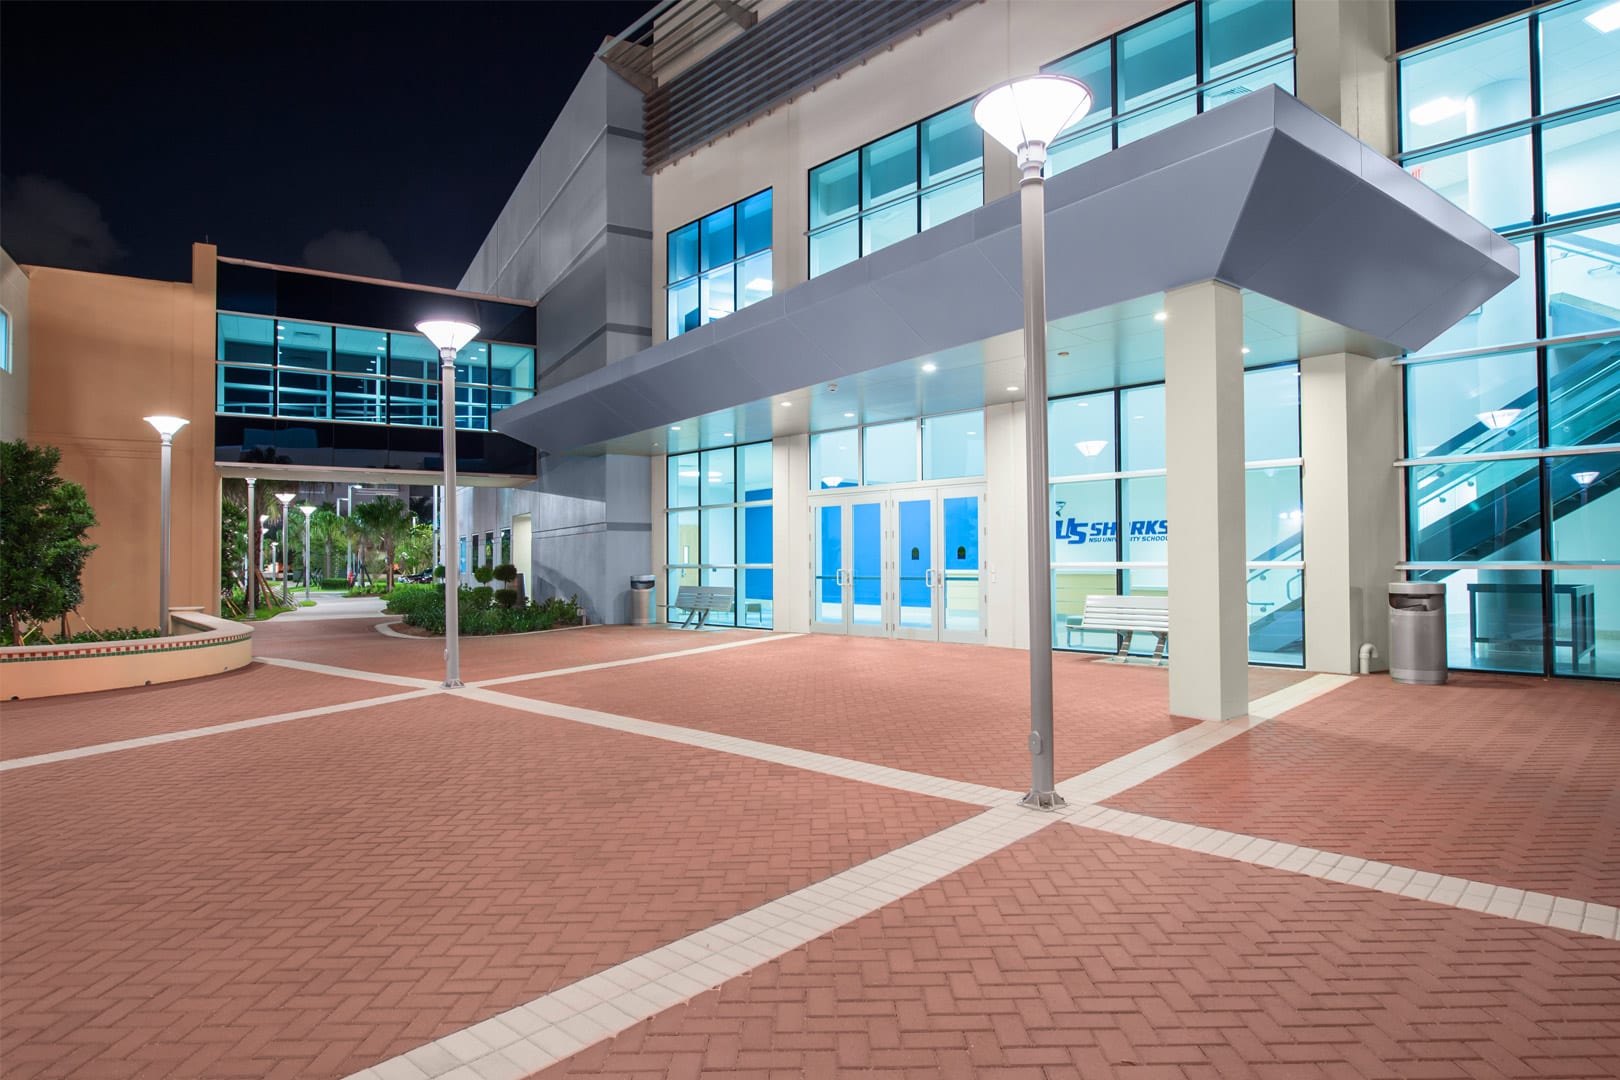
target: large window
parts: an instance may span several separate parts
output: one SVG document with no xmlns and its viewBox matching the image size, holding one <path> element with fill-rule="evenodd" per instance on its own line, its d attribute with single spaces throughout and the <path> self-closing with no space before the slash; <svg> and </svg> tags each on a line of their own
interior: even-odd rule
<svg viewBox="0 0 1620 1080">
<path fill-rule="evenodd" d="M 769 628 L 773 623 L 774 580 L 773 561 L 773 471 L 771 443 L 765 442 L 668 456 L 667 513 L 666 593 L 661 602 L 667 611 L 674 607 L 680 586 L 729 586 L 736 591 L 733 611 L 712 613 L 709 623 Z M 687 613 L 676 608 L 671 617 L 682 619 Z"/>
<path fill-rule="evenodd" d="M 1078 623 L 1088 595 L 1166 595 L 1172 534 L 1166 503 L 1164 387 L 1162 383 L 1054 399 L 1049 404 L 1050 541 L 1055 645 L 1060 648 L 1113 651 L 1118 643 L 1113 633 L 1084 630 Z M 1298 367 L 1291 363 L 1245 372 L 1247 582 L 1250 659 L 1258 664 L 1304 665 L 1304 525 L 1302 511 Z"/>
<path fill-rule="evenodd" d="M 222 312 L 217 315 L 217 413 L 429 427 L 440 427 L 440 361 L 434 345 L 419 335 Z M 466 430 L 489 430 L 492 412 L 534 395 L 534 348 L 474 340 L 459 352 L 456 367 L 456 428 Z"/>
<path fill-rule="evenodd" d="M 984 475 L 984 410 L 958 412 L 810 434 L 810 490 L 821 491 L 839 488 L 980 477 Z"/>
<path fill-rule="evenodd" d="M 1447 584 L 1448 659 L 1452 667 L 1620 678 L 1620 423 L 1620 147 L 1620 29 L 1613 25 L 1613 0 L 1581 0 L 1550 6 L 1405 54 L 1399 59 L 1402 164 L 1415 176 L 1513 241 L 1520 255 L 1520 279 L 1406 361 L 1407 575 Z"/>
<path fill-rule="evenodd" d="M 815 277 L 978 207 L 983 203 L 983 139 L 971 113 L 971 102 L 965 102 L 811 169 L 809 177 L 809 276 Z"/>
<path fill-rule="evenodd" d="M 12 366 L 11 353 L 11 326 L 9 313 L 0 307 L 0 372 L 9 372 Z"/>
<path fill-rule="evenodd" d="M 1057 140 L 1050 149 L 1048 171 L 1052 175 L 1269 84 L 1294 91 L 1293 0 L 1199 0 L 1166 11 L 1121 33 L 1046 65 L 1043 71 L 1071 76 L 1085 83 L 1093 92 L 1093 105 L 1083 123 Z"/>
<path fill-rule="evenodd" d="M 768 189 L 670 232 L 667 239 L 667 337 L 672 337 L 742 309 L 773 294 L 772 242 L 772 192 Z"/>
</svg>

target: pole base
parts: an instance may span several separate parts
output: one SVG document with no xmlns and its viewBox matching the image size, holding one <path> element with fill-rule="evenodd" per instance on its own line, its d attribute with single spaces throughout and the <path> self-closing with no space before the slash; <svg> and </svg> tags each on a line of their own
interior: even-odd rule
<svg viewBox="0 0 1620 1080">
<path fill-rule="evenodd" d="M 459 679 L 447 679 L 440 686 L 445 689 L 455 689 L 464 687 L 464 683 Z"/>
<path fill-rule="evenodd" d="M 1054 791 L 1040 792 L 1032 790 L 1020 800 L 1020 805 L 1028 808 L 1046 811 L 1054 811 L 1067 805 L 1066 799 Z"/>
</svg>

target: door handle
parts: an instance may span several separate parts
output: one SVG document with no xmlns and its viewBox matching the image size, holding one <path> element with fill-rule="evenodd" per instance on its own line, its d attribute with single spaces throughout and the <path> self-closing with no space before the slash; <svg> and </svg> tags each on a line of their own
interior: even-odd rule
<svg viewBox="0 0 1620 1080">
<path fill-rule="evenodd" d="M 932 589 L 936 587 L 934 575 L 935 571 L 931 568 L 925 570 L 925 587 Z"/>
<path fill-rule="evenodd" d="M 836 584 L 841 587 L 846 585 L 845 576 L 844 578 L 845 572 L 841 567 L 836 572 Z"/>
</svg>

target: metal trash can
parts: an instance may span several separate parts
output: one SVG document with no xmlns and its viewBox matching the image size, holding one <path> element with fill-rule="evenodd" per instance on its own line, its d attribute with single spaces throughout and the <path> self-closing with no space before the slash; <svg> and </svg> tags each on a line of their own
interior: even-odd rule
<svg viewBox="0 0 1620 1080">
<path fill-rule="evenodd" d="M 630 625 L 646 626 L 655 624 L 655 585 L 656 579 L 654 575 L 635 575 L 630 578 Z"/>
<path fill-rule="evenodd" d="M 1439 685 L 1447 682 L 1447 653 L 1445 587 L 1442 583 L 1412 582 L 1395 582 L 1388 585 L 1390 632 L 1389 674 L 1394 681 L 1412 684 Z"/>
</svg>

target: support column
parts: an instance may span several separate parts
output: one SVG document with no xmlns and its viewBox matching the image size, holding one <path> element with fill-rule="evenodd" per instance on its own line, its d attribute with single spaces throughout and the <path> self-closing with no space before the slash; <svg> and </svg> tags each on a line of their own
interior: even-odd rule
<svg viewBox="0 0 1620 1080">
<path fill-rule="evenodd" d="M 1392 363 L 1341 353 L 1303 358 L 1300 363 L 1302 483 L 1306 572 L 1304 576 L 1306 669 L 1346 674 L 1358 671 L 1360 646 L 1370 642 L 1377 651 L 1372 670 L 1387 669 L 1388 623 L 1385 584 L 1394 579 L 1394 564 L 1399 558 L 1400 487 L 1393 461 L 1399 456 L 1400 372 Z"/>
<path fill-rule="evenodd" d="M 1245 553 L 1244 425 L 1241 292 L 1220 282 L 1208 281 L 1167 291 L 1165 328 L 1167 517 L 1172 532 L 1169 546 L 1170 662 L 1170 709 L 1172 714 L 1202 720 L 1223 720 L 1247 715 L 1247 639 Z"/>
</svg>

